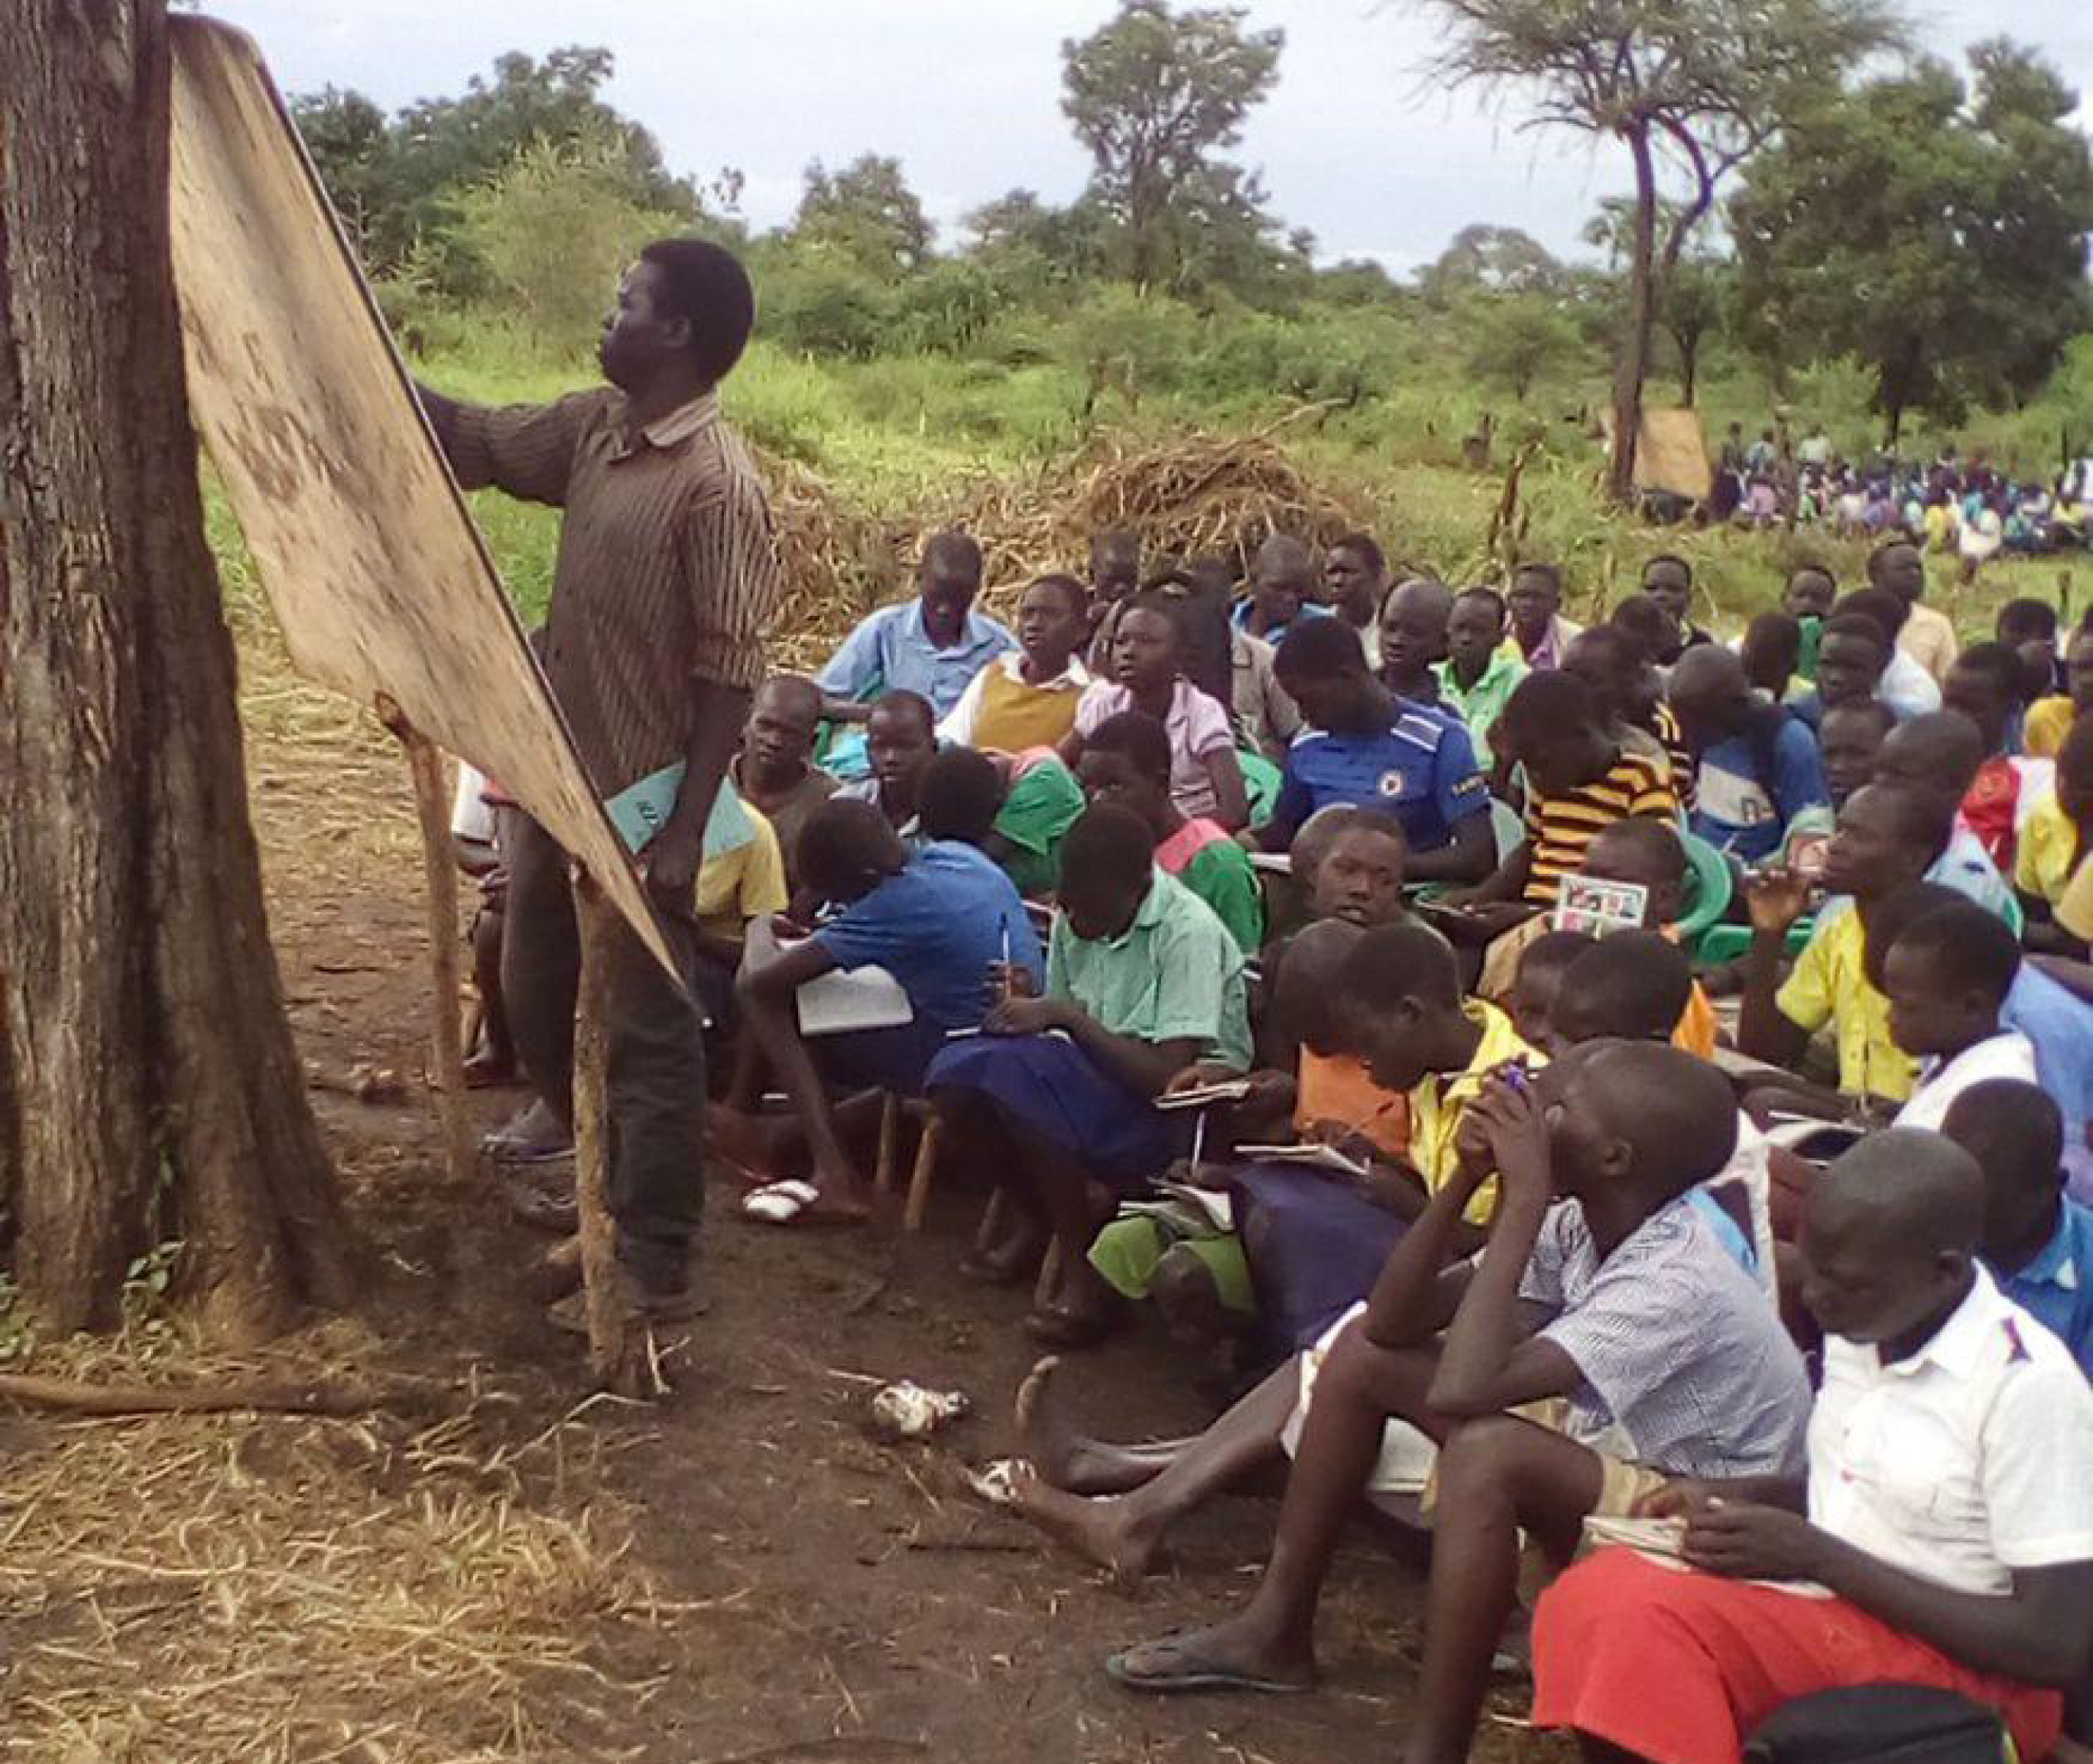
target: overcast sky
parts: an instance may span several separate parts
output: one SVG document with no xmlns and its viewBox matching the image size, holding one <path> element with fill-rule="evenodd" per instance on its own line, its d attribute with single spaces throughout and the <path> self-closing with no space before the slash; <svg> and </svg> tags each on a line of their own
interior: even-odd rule
<svg viewBox="0 0 2093 1764">
<path fill-rule="evenodd" d="M 330 84 L 360 89 L 387 107 L 456 91 L 505 50 L 541 53 L 567 43 L 608 46 L 618 58 L 610 101 L 655 132 L 673 168 L 706 180 L 722 165 L 745 173 L 744 214 L 759 228 L 789 219 L 810 159 L 839 164 L 867 150 L 896 154 L 947 244 L 962 213 L 1018 185 L 1062 202 L 1080 190 L 1088 167 L 1059 109 L 1061 41 L 1092 31 L 1116 10 L 1108 0 L 206 0 L 208 9 L 249 28 L 288 93 Z M 1263 171 L 1276 213 L 1315 233 L 1320 259 L 1374 256 L 1399 273 L 1432 258 L 1462 225 L 1479 221 L 1523 228 L 1557 252 L 1575 249 L 1577 232 L 1601 197 L 1625 186 L 1618 150 L 1571 134 L 1522 130 L 1517 93 L 1484 107 L 1475 94 L 1431 89 L 1420 74 L 1436 39 L 1412 0 L 1252 0 L 1250 22 L 1286 32 L 1277 87 L 1253 118 L 1236 157 Z M 1919 25 L 1928 47 L 1953 54 L 1973 38 L 2001 28 L 2043 47 L 2081 92 L 2093 86 L 2093 7 L 2085 0 L 1979 0 L 1976 6 L 1939 6 Z"/>
</svg>

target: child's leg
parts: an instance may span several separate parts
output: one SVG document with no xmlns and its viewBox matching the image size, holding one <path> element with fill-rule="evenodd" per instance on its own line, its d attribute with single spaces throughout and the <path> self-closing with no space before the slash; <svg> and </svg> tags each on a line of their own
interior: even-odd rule
<svg viewBox="0 0 2093 1764">
<path fill-rule="evenodd" d="M 760 1044 L 806 1136 L 811 1155 L 810 1181 L 820 1195 L 814 1209 L 832 1216 L 862 1217 L 870 1213 L 873 1196 L 844 1142 L 814 1060 L 798 1028 L 796 1002 L 790 997 L 778 1002 L 749 994 L 744 996 L 745 1026 L 751 1039 Z"/>
<path fill-rule="evenodd" d="M 1604 1471 L 1597 1454 L 1562 1435 L 1515 1417 L 1501 1415 L 1462 1424 L 1449 1436 L 1438 1458 L 1431 1571 L 1426 1610 L 1423 1669 L 1404 1755 L 1405 1764 L 1455 1764 L 1467 1757 L 1487 1688 L 1491 1658 L 1516 1600 L 1520 1529 L 1532 1532 L 1556 1562 L 1566 1564 L 1577 1545 L 1583 1518 L 1599 1504 Z"/>
<path fill-rule="evenodd" d="M 1032 1320 L 1034 1334 L 1054 1345 L 1076 1346 L 1089 1343 L 1109 1328 L 1118 1315 L 1119 1298 L 1090 1265 L 1086 1251 L 1108 1211 L 1101 1211 L 1092 1198 L 1090 1172 L 1078 1156 L 1018 1120 L 1006 1118 L 1003 1124 L 1039 1212 L 1044 1215 L 1060 1253 L 1060 1278 L 1051 1299 Z"/>
<path fill-rule="evenodd" d="M 1323 1580 L 1341 1537 L 1370 1482 L 1389 1417 L 1402 1417 L 1436 1438 L 1444 1437 L 1445 1424 L 1428 1408 L 1426 1398 L 1439 1355 L 1436 1346 L 1388 1350 L 1375 1346 L 1356 1321 L 1337 1337 L 1317 1379 L 1281 1506 L 1277 1536 L 1263 1579 L 1246 1607 L 1222 1623 L 1130 1650 L 1121 1660 L 1122 1680 L 1138 1688 L 1145 1681 L 1167 1684 L 1191 1671 L 1219 1672 L 1266 1684 L 1306 1684 L 1314 1675 L 1313 1620 Z"/>
<path fill-rule="evenodd" d="M 999 1198 L 960 1267 L 971 1277 L 999 1285 L 1017 1284 L 1037 1269 L 1050 1232 L 1033 1190 L 1019 1173 L 1019 1157 L 1000 1112 L 986 1095 L 969 1087 L 956 1086 L 938 1088 L 931 1098 L 943 1132 L 948 1159 L 955 1167 L 986 1173 Z"/>
<path fill-rule="evenodd" d="M 480 1044 L 469 1051 L 466 1071 L 469 1080 L 495 1083 L 512 1076 L 515 1069 L 514 1049 L 500 984 L 504 914 L 499 908 L 483 906 L 473 923 L 470 943 L 474 983 L 482 1003 Z"/>
<path fill-rule="evenodd" d="M 1168 1454 L 1155 1473 L 1124 1493 L 1088 1498 L 1055 1488 L 1036 1469 L 1020 1476 L 1016 1484 L 1016 1506 L 1021 1510 L 1090 1559 L 1124 1575 L 1145 1572 L 1159 1550 L 1168 1531 L 1176 1522 L 1260 1468 L 1282 1458 L 1282 1434 L 1298 1396 L 1299 1364 L 1290 1362 L 1268 1376 L 1194 1439 L 1152 1450 Z"/>
</svg>

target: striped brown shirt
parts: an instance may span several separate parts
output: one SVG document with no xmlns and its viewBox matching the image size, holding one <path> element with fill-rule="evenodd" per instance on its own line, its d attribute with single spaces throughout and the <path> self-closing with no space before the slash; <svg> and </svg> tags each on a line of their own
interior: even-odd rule
<svg viewBox="0 0 2093 1764">
<path fill-rule="evenodd" d="M 452 466 L 466 488 L 496 486 L 511 495 L 565 509 L 541 659 L 597 790 L 607 796 L 685 756 L 691 739 L 694 680 L 752 690 L 764 676 L 764 633 L 778 608 L 782 584 L 765 492 L 752 457 L 708 394 L 634 431 L 627 427 L 624 394 L 604 387 L 536 406 L 460 407 L 448 442 Z"/>
</svg>

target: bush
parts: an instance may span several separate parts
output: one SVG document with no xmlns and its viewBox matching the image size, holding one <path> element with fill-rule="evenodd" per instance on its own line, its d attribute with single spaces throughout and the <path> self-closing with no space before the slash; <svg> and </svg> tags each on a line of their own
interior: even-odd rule
<svg viewBox="0 0 2093 1764">
<path fill-rule="evenodd" d="M 612 301 L 618 275 L 649 240 L 688 229 L 676 216 L 642 206 L 627 193 L 632 176 L 620 146 L 599 141 L 557 145 L 539 141 L 521 150 L 497 175 L 464 193 L 451 243 L 479 265 L 488 296 L 545 349 L 570 356 L 592 340 Z"/>
<path fill-rule="evenodd" d="M 894 340 L 897 317 L 895 297 L 889 288 L 835 255 L 811 254 L 778 259 L 759 284 L 759 332 L 783 349 L 811 355 L 864 358 L 880 352 Z"/>
</svg>

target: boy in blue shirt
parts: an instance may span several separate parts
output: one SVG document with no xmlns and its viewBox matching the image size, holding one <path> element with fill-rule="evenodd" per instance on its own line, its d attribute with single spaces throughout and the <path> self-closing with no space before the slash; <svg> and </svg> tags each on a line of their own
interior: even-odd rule
<svg viewBox="0 0 2093 1764">
<path fill-rule="evenodd" d="M 1668 700 L 1697 759 L 1694 805 L 1688 821 L 1692 831 L 1749 865 L 1779 852 L 1790 826 L 1805 809 L 1828 809 L 1829 801 L 1817 743 L 1807 726 L 1780 705 L 1754 696 L 1739 656 L 1718 645 L 1702 644 L 1687 650 L 1670 672 Z"/>
<path fill-rule="evenodd" d="M 801 1219 L 854 1223 L 869 1213 L 872 1195 L 845 1143 L 845 1129 L 875 1121 L 883 1091 L 920 1094 L 926 1068 L 953 1031 L 977 1029 L 992 1002 L 992 979 L 1003 963 L 1037 984 L 1043 973 L 1038 938 L 1016 887 L 983 852 L 957 842 L 933 841 L 911 854 L 876 807 L 834 798 L 815 810 L 800 836 L 799 858 L 802 889 L 843 912 L 789 947 L 766 921 L 751 925 L 738 990 L 748 1023 L 792 1105 L 810 1155 L 809 1179 L 765 1182 L 743 1203 L 748 1216 L 780 1224 Z M 913 1016 L 907 1025 L 821 1036 L 810 1044 L 800 1029 L 795 997 L 802 986 L 833 970 L 883 967 L 906 992 Z M 774 1150 L 744 1121 L 741 1135 L 761 1145 L 752 1167 L 769 1168 Z M 841 1107 L 830 1106 L 829 1085 L 852 1093 Z"/>
<path fill-rule="evenodd" d="M 1304 623 L 1290 629 L 1279 649 L 1276 667 L 1280 683 L 1298 704 L 1308 725 L 1287 752 L 1280 795 L 1261 836 L 1264 850 L 1285 852 L 1302 825 L 1318 810 L 1335 804 L 1375 808 L 1394 815 L 1410 843 L 1407 873 L 1410 882 L 1480 882 L 1496 863 L 1488 790 L 1465 726 L 1453 714 L 1398 698 L 1369 670 L 1358 635 L 1341 619 Z"/>
<path fill-rule="evenodd" d="M 2088 1377 L 2093 1377 L 2093 1213 L 2065 1194 L 2060 1166 L 2064 1132 L 2060 1110 L 2044 1090 L 2023 1081 L 2003 1078 L 1982 1081 L 1961 1093 L 1950 1107 L 1940 1130 L 1970 1153 L 1983 1172 L 1986 1219 L 1979 1254 L 2004 1294 L 2059 1336 Z"/>
</svg>

